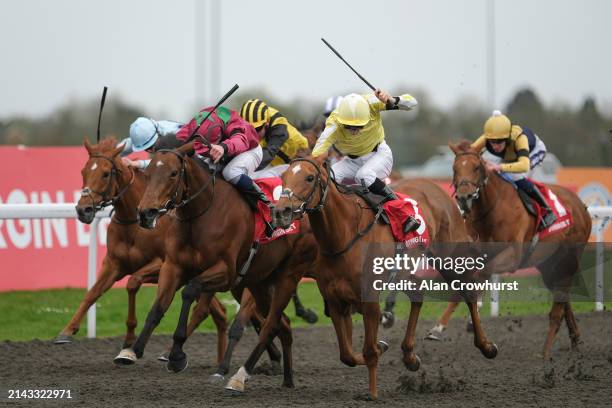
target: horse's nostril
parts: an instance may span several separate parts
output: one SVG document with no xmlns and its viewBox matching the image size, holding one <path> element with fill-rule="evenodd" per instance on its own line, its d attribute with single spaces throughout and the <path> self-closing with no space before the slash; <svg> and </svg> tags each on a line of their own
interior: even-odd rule
<svg viewBox="0 0 612 408">
<path fill-rule="evenodd" d="M 93 207 L 85 207 L 83 210 L 84 214 L 88 215 L 92 213 L 93 213 L 94 210 Z"/>
<path fill-rule="evenodd" d="M 282 210 L 283 215 L 290 215 L 292 211 L 290 207 L 286 206 L 288 207 L 284 207 Z"/>
</svg>

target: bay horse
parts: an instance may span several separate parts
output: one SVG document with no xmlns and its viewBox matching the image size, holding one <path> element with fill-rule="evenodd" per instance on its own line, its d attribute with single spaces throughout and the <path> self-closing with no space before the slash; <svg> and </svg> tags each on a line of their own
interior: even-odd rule
<svg viewBox="0 0 612 408">
<path fill-rule="evenodd" d="M 148 314 L 145 324 L 132 349 L 135 358 L 141 358 L 148 340 L 171 303 L 178 289 L 186 284 L 182 294 L 183 303 L 167 367 L 169 371 L 180 372 L 187 366 L 187 357 L 182 349 L 187 337 L 186 329 L 187 315 L 191 304 L 201 293 L 226 291 L 235 288 L 248 288 L 255 298 L 258 309 L 267 311 L 273 305 L 290 300 L 298 283 L 315 259 L 317 247 L 307 223 L 303 223 L 299 233 L 283 236 L 253 251 L 254 227 L 254 212 L 233 185 L 216 177 L 216 173 L 203 168 L 199 158 L 194 157 L 194 141 L 173 150 L 163 149 L 156 152 L 146 171 L 150 181 L 139 205 L 139 224 L 145 228 L 154 228 L 158 220 L 168 219 L 170 224 L 166 233 L 165 248 L 166 256 L 161 268 L 156 300 Z M 267 317 L 260 333 L 271 333 L 280 337 L 283 353 L 283 387 L 293 387 L 291 352 L 292 336 L 288 318 L 284 315 L 279 324 L 271 326 Z M 174 217 L 162 217 L 170 208 L 175 210 Z M 250 264 L 247 270 L 243 267 Z"/>
<path fill-rule="evenodd" d="M 136 294 L 143 283 L 157 283 L 159 271 L 164 257 L 164 238 L 169 222 L 162 222 L 156 231 L 144 230 L 137 225 L 137 205 L 141 198 L 146 185 L 144 174 L 125 165 L 119 156 L 123 149 L 123 145 L 117 146 L 116 138 L 107 138 L 94 146 L 85 138 L 84 146 L 88 153 L 88 159 L 81 171 L 83 182 L 81 196 L 76 207 L 78 218 L 83 223 L 90 224 L 94 219 L 96 212 L 109 205 L 113 206 L 114 210 L 107 233 L 107 251 L 95 284 L 85 295 L 73 317 L 53 342 L 57 344 L 72 342 L 72 336 L 78 332 L 82 319 L 89 308 L 117 281 L 128 275 L 131 275 L 126 287 L 128 294 L 128 317 L 126 322 L 127 330 L 124 341 L 124 348 L 131 347 L 136 337 L 134 331 L 137 324 L 136 317 Z M 190 327 L 194 329 L 210 313 L 217 328 L 218 338 L 218 363 L 222 360 L 227 341 L 227 320 L 225 308 L 214 296 L 203 297 L 195 310 Z"/>
<path fill-rule="evenodd" d="M 361 198 L 341 192 L 330 174 L 330 167 L 324 156 L 294 159 L 288 169 L 282 176 L 283 192 L 273 211 L 273 222 L 279 226 L 286 226 L 293 220 L 307 214 L 319 247 L 319 255 L 317 259 L 317 283 L 329 310 L 337 336 L 340 352 L 340 360 L 348 366 L 363 365 L 368 366 L 369 394 L 372 398 L 377 398 L 377 368 L 379 356 L 389 347 L 383 342 L 377 342 L 378 325 L 381 317 L 379 302 L 364 302 L 362 296 L 363 263 L 362 265 L 363 245 L 387 243 L 394 247 L 395 241 L 388 226 L 378 223 L 377 218 Z M 446 192 L 433 183 L 423 180 L 400 181 L 395 187 L 396 191 L 406 193 L 418 202 L 429 231 L 432 242 L 467 242 L 469 238 L 459 211 Z M 402 343 L 403 361 L 409 370 L 416 371 L 420 365 L 420 359 L 414 351 L 416 326 L 422 303 L 421 299 L 411 300 L 411 308 L 405 337 Z M 487 340 L 481 325 L 476 304 L 466 300 L 475 324 L 475 344 L 487 358 L 495 358 L 498 348 Z M 363 353 L 355 354 L 352 349 L 352 326 L 351 313 L 353 309 L 362 312 L 365 332 Z M 457 276 L 453 271 L 439 271 L 447 280 Z"/>
<path fill-rule="evenodd" d="M 536 233 L 536 218 L 529 214 L 522 203 L 514 187 L 498 174 L 487 169 L 480 153 L 471 148 L 470 142 L 464 140 L 457 144 L 448 143 L 455 156 L 453 167 L 453 181 L 456 191 L 456 200 L 464 215 L 466 224 L 473 232 L 480 242 L 521 243 L 531 243 Z M 531 264 L 540 270 L 544 283 L 553 294 L 553 302 L 549 316 L 549 327 L 543 349 L 544 359 L 550 358 L 552 345 L 564 317 L 567 325 L 573 350 L 577 348 L 580 335 L 571 305 L 568 293 L 572 286 L 572 279 L 579 270 L 580 258 L 591 231 L 591 219 L 586 207 L 576 194 L 565 188 L 557 185 L 548 186 L 573 217 L 573 225 L 561 231 L 540 239 L 538 245 L 549 243 L 550 251 L 558 247 L 550 244 L 559 244 L 558 249 L 533 265 L 519 253 L 512 254 L 517 263 L 511 271 Z M 448 320 L 457 303 L 450 303 L 444 317 Z M 510 246 L 510 250 L 514 251 L 514 247 Z"/>
</svg>

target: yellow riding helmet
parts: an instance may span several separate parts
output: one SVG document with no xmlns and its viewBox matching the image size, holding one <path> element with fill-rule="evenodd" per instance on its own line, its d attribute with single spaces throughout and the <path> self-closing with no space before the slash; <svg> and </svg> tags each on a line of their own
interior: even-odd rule
<svg viewBox="0 0 612 408">
<path fill-rule="evenodd" d="M 370 120 L 370 108 L 368 103 L 363 96 L 354 93 L 346 96 L 340 103 L 337 109 L 337 119 L 340 124 L 351 126 L 365 126 Z"/>
<path fill-rule="evenodd" d="M 510 137 L 512 126 L 510 119 L 506 116 L 501 113 L 501 112 L 497 110 L 493 112 L 491 117 L 485 122 L 484 127 L 484 134 L 486 139 L 492 140 L 506 139 Z"/>
<path fill-rule="evenodd" d="M 242 107 L 240 111 L 240 116 L 244 119 L 252 124 L 256 129 L 268 122 L 269 118 L 268 106 L 264 101 L 257 99 L 252 99 L 245 102 Z"/>
</svg>

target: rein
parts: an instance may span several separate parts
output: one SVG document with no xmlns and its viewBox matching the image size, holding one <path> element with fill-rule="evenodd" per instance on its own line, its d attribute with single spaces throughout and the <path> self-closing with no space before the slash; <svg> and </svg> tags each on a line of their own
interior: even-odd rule
<svg viewBox="0 0 612 408">
<path fill-rule="evenodd" d="M 110 176 L 106 187 L 102 192 L 91 189 L 87 187 L 81 191 L 81 196 L 90 198 L 95 213 L 111 205 L 114 206 L 122 197 L 132 185 L 134 183 L 135 177 L 134 171 L 130 168 L 131 174 L 130 182 L 121 189 L 115 196 L 110 198 L 108 197 L 113 187 L 113 176 L 116 180 L 118 185 L 118 175 L 122 172 L 117 166 L 112 158 L 99 154 L 90 156 L 90 158 L 103 159 L 108 161 L 112 167 Z M 130 225 L 136 223 L 139 219 L 129 220 L 121 220 L 116 215 L 111 219 L 120 225 Z M 101 201 L 97 205 L 95 202 L 92 193 L 96 194 L 102 197 Z"/>
<path fill-rule="evenodd" d="M 316 162 L 307 158 L 295 158 L 289 164 L 302 161 L 311 164 L 317 170 L 317 178 L 310 192 L 303 198 L 295 194 L 290 189 L 285 188 L 281 194 L 281 197 L 285 197 L 289 199 L 291 204 L 292 213 L 300 215 L 305 213 L 309 214 L 321 211 L 324 207 L 330 183 L 329 179 L 336 187 L 340 187 L 333 175 L 333 171 L 326 160 L 323 166 L 328 171 L 328 181 L 324 186 L 322 180 L 322 170 Z M 332 257 L 342 255 L 348 251 L 363 237 L 370 231 L 377 222 L 381 215 L 383 210 L 382 206 L 380 206 L 372 221 L 361 231 L 358 230 L 356 234 L 343 249 L 333 252 L 326 251 L 321 248 L 320 253 L 325 256 Z M 318 188 L 321 192 L 319 202 L 315 207 L 307 208 L 308 205 Z M 293 206 L 293 196 L 303 202 L 296 210 Z M 345 191 L 337 190 L 343 194 L 349 194 Z"/>
</svg>

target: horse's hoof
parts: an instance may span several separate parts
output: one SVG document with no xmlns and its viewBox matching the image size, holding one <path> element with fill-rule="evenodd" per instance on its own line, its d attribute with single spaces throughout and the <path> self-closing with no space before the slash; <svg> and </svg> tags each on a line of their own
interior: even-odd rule
<svg viewBox="0 0 612 408">
<path fill-rule="evenodd" d="M 220 385 L 224 383 L 225 381 L 225 379 L 223 375 L 216 373 L 209 376 L 208 381 L 211 384 L 216 385 Z"/>
<path fill-rule="evenodd" d="M 441 332 L 437 332 L 432 330 L 433 331 L 428 332 L 424 339 L 426 340 L 437 341 L 442 341 L 443 337 Z"/>
<path fill-rule="evenodd" d="M 168 372 L 178 373 L 183 371 L 187 368 L 188 364 L 188 360 L 186 355 L 183 352 L 181 357 L 177 359 L 169 358 L 169 360 L 167 363 L 166 367 Z"/>
<path fill-rule="evenodd" d="M 70 335 L 68 335 L 60 333 L 53 341 L 53 344 L 63 344 L 72 343 L 73 341 L 73 337 Z"/>
<path fill-rule="evenodd" d="M 395 319 L 394 313 L 386 311 L 382 313 L 381 318 L 381 323 L 383 327 L 387 329 L 393 327 Z"/>
<path fill-rule="evenodd" d="M 421 365 L 421 360 L 419 356 L 415 354 L 415 358 L 414 362 L 405 362 L 405 365 L 407 369 L 413 372 L 418 371 Z"/>
<path fill-rule="evenodd" d="M 381 354 L 385 353 L 389 348 L 390 347 L 388 343 L 386 341 L 380 340 L 379 339 L 378 343 L 377 343 L 381 352 Z"/>
<path fill-rule="evenodd" d="M 157 360 L 163 362 L 168 362 L 169 360 L 169 351 L 165 351 L 157 357 Z"/>
<path fill-rule="evenodd" d="M 117 355 L 113 361 L 116 365 L 130 365 L 134 364 L 137 360 L 137 358 L 136 353 L 130 348 L 126 348 L 128 349 L 122 349 L 118 355 Z"/>
<path fill-rule="evenodd" d="M 496 344 L 495 343 L 491 343 L 490 347 L 487 351 L 486 349 L 481 350 L 483 355 L 488 359 L 493 359 L 497 356 L 498 352 L 498 348 Z"/>
<path fill-rule="evenodd" d="M 235 375 L 231 377 L 227 384 L 226 383 L 225 389 L 238 392 L 244 392 L 245 388 L 245 384 L 249 377 L 249 375 L 244 367 L 241 367 Z"/>
<path fill-rule="evenodd" d="M 306 309 L 303 313 L 301 317 L 303 320 L 310 324 L 314 324 L 318 321 L 318 317 L 316 313 L 310 309 Z"/>
</svg>

